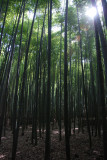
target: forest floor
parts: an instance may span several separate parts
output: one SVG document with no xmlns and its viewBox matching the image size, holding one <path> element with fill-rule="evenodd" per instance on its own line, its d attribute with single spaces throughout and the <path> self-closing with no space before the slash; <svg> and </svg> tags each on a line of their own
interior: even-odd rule
<svg viewBox="0 0 107 160">
<path fill-rule="evenodd" d="M 85 130 L 85 132 L 83 135 L 80 131 L 79 135 L 77 130 L 75 134 L 74 136 L 73 131 L 70 140 L 71 158 L 71 160 L 103 160 L 103 151 L 102 138 L 100 138 L 93 136 L 92 139 L 92 148 L 93 149 L 89 150 L 89 145 L 88 134 Z M 32 144 L 31 143 L 31 127 L 29 127 L 25 132 L 24 136 L 21 136 L 21 132 L 20 131 L 19 138 L 18 147 L 17 151 L 17 155 L 16 160 L 42 160 L 44 159 L 44 155 L 45 149 L 44 151 L 45 143 L 45 134 L 42 135 L 42 139 L 38 137 L 38 144 L 39 145 L 35 146 Z M 63 141 L 59 142 L 59 136 L 58 129 L 55 129 L 51 131 L 51 160 L 66 160 L 65 146 L 64 135 L 64 130 L 62 130 L 62 140 Z M 12 132 L 8 129 L 6 132 L 6 136 L 4 137 L 2 137 L 2 143 L 0 146 L 0 160 L 9 160 L 11 159 L 12 145 Z"/>
</svg>

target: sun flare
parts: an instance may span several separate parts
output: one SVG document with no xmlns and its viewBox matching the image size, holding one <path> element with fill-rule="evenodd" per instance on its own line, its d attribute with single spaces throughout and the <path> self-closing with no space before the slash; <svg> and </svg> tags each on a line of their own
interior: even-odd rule
<svg viewBox="0 0 107 160">
<path fill-rule="evenodd" d="M 93 19 L 96 15 L 97 13 L 97 11 L 95 7 L 90 7 L 92 8 L 87 8 L 86 11 L 85 15 L 86 13 L 86 17 L 87 16 Z"/>
<path fill-rule="evenodd" d="M 102 10 L 102 5 L 101 1 L 98 1 L 97 4 L 97 9 L 94 7 L 88 7 L 87 5 L 85 15 L 93 19 L 97 14 L 97 10 L 98 10 L 98 14 L 101 16 L 102 16 L 103 8 Z"/>
</svg>

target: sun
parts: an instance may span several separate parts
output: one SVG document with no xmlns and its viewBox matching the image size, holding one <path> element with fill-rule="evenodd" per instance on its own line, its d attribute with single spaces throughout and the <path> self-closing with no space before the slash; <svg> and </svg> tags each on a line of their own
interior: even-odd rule
<svg viewBox="0 0 107 160">
<path fill-rule="evenodd" d="M 93 19 L 97 14 L 97 11 L 95 7 L 90 7 L 92 8 L 86 8 L 86 14 L 85 12 L 86 16 L 87 16 Z"/>
<path fill-rule="evenodd" d="M 101 17 L 102 16 L 103 10 L 101 1 L 98 1 L 97 4 L 97 9 L 94 7 L 88 7 L 87 5 L 85 15 L 91 18 L 92 20 L 97 14 L 97 10 L 98 12 L 98 13 Z"/>
</svg>

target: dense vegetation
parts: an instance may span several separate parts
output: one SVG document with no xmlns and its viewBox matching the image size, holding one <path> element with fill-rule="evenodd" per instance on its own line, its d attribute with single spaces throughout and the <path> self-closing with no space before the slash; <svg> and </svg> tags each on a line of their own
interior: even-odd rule
<svg viewBox="0 0 107 160">
<path fill-rule="evenodd" d="M 62 141 L 62 125 L 64 122 L 65 134 L 66 159 L 70 160 L 70 143 L 71 129 L 72 127 L 75 135 L 76 123 L 78 128 L 78 133 L 80 132 L 84 133 L 84 126 L 86 124 L 89 138 L 89 148 L 91 148 L 93 144 L 91 139 L 93 135 L 101 137 L 103 130 L 104 159 L 107 160 L 107 155 L 106 151 L 107 145 L 107 109 L 106 105 L 107 79 L 107 1 L 105 0 L 100 1 L 96 0 L 73 0 L 72 4 L 67 0 L 66 0 L 63 6 L 62 1 L 54 0 L 0 0 L 0 143 L 2 143 L 1 138 L 4 133 L 4 136 L 7 125 L 12 131 L 13 137 L 12 160 L 15 160 L 19 134 L 20 129 L 23 135 L 28 126 L 32 126 L 31 141 L 32 144 L 38 145 L 38 136 L 37 131 L 39 128 L 39 135 L 40 139 L 46 129 L 45 152 L 44 160 L 50 159 L 51 138 L 50 133 L 50 125 L 54 126 L 54 123 L 58 123 L 59 135 L 59 141 Z M 96 8 L 99 2 L 102 10 L 101 15 L 97 9 L 96 12 L 96 17 L 90 18 L 84 13 L 92 6 Z"/>
</svg>

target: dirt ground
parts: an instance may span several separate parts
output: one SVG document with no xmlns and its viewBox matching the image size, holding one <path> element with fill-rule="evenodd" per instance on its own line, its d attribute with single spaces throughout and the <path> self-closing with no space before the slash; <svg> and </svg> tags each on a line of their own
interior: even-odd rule
<svg viewBox="0 0 107 160">
<path fill-rule="evenodd" d="M 103 160 L 103 151 L 102 138 L 94 137 L 93 135 L 92 140 L 92 148 L 93 149 L 89 150 L 89 144 L 87 131 L 85 134 L 79 133 L 79 135 L 77 131 L 75 135 L 72 133 L 70 140 L 71 159 L 72 160 Z M 17 155 L 16 160 L 42 160 L 44 159 L 44 155 L 45 149 L 44 150 L 45 142 L 45 134 L 42 135 L 42 138 L 39 138 L 39 132 L 38 135 L 38 145 L 36 146 L 32 145 L 31 142 L 31 127 L 30 127 L 26 130 L 25 131 L 25 135 L 23 136 L 22 137 L 20 132 L 19 136 L 19 140 L 18 144 Z M 51 160 L 66 160 L 65 146 L 64 135 L 64 130 L 62 130 L 62 140 L 63 141 L 59 142 L 59 134 L 57 129 L 53 129 L 55 130 L 51 131 Z M 2 137 L 2 143 L 0 146 L 0 160 L 7 160 L 11 159 L 12 145 L 12 132 L 8 129 L 6 132 L 6 137 Z"/>
</svg>

